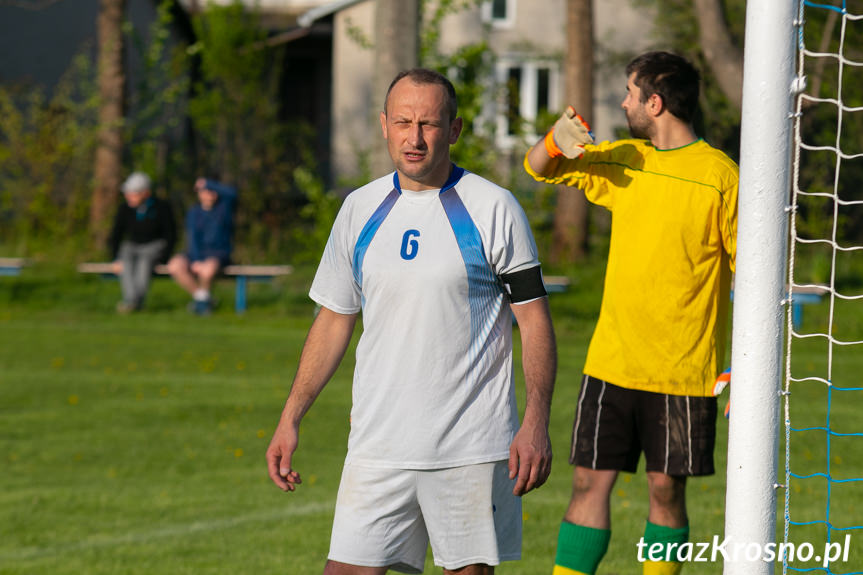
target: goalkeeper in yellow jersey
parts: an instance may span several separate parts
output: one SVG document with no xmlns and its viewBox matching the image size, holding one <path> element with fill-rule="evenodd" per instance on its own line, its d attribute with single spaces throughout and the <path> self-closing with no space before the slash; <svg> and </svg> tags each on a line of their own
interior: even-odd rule
<svg viewBox="0 0 863 575">
<path fill-rule="evenodd" d="M 554 575 L 594 574 L 610 540 L 610 494 L 619 471 L 634 472 L 643 452 L 649 489 L 649 509 L 643 541 L 633 542 L 633 558 L 644 562 L 644 574 L 678 574 L 686 557 L 689 528 L 685 497 L 686 477 L 714 474 L 713 455 L 717 406 L 711 390 L 724 362 L 730 282 L 736 254 L 738 168 L 732 160 L 697 136 L 691 123 L 698 104 L 699 72 L 685 59 L 668 52 L 648 52 L 627 65 L 627 94 L 622 103 L 633 139 L 595 144 L 585 123 L 570 107 L 525 157 L 525 169 L 538 181 L 581 188 L 588 199 L 612 212 L 610 249 L 599 318 L 589 347 L 574 421 L 570 462 L 575 466 L 572 497 L 560 528 Z"/>
</svg>

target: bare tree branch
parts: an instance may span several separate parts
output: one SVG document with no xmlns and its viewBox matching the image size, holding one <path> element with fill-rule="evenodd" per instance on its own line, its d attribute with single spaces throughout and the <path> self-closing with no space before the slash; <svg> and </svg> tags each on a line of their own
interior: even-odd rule
<svg viewBox="0 0 863 575">
<path fill-rule="evenodd" d="M 693 0 L 696 16 L 699 26 L 699 37 L 701 46 L 708 64 L 713 72 L 722 91 L 732 104 L 739 110 L 742 105 L 743 58 L 741 50 L 732 41 L 723 13 L 721 0 Z"/>
</svg>

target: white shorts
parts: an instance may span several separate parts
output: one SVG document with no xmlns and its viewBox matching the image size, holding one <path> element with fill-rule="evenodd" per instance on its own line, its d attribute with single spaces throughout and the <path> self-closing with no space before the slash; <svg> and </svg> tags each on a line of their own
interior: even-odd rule
<svg viewBox="0 0 863 575">
<path fill-rule="evenodd" d="M 429 541 L 432 548 L 435 565 L 451 570 L 474 564 L 498 565 L 501 561 L 516 560 L 521 558 L 522 512 L 521 499 L 511 493 L 516 480 L 509 480 L 507 461 L 500 461 L 438 470 L 400 470 L 372 468 L 346 464 L 343 470 L 336 506 L 329 556 L 330 560 L 359 566 L 386 567 L 405 573 L 422 573 Z"/>
</svg>

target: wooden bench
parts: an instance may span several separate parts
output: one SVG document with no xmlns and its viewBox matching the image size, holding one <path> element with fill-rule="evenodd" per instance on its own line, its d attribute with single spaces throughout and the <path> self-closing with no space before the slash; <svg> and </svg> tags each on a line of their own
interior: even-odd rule
<svg viewBox="0 0 863 575">
<path fill-rule="evenodd" d="M 792 327 L 797 328 L 802 324 L 803 316 L 803 305 L 819 303 L 824 295 L 829 293 L 829 287 L 820 285 L 802 285 L 795 286 L 791 295 L 792 313 Z"/>
<path fill-rule="evenodd" d="M 0 276 L 16 276 L 20 275 L 22 268 L 29 265 L 29 260 L 22 258 L 0 258 Z"/>
<path fill-rule="evenodd" d="M 549 294 L 554 293 L 562 293 L 568 290 L 570 283 L 570 279 L 565 276 L 543 276 L 543 280 L 546 290 Z"/>
<path fill-rule="evenodd" d="M 235 280 L 235 313 L 243 313 L 247 307 L 247 285 L 249 281 L 270 281 L 274 278 L 291 274 L 294 269 L 289 265 L 228 265 L 221 270 L 220 276 Z M 113 271 L 111 262 L 102 262 L 94 263 L 81 263 L 77 267 L 78 272 L 86 274 L 98 274 L 104 277 L 116 277 Z M 158 276 L 169 276 L 167 266 L 159 264 L 155 267 L 154 274 Z"/>
<path fill-rule="evenodd" d="M 821 285 L 796 285 L 791 296 L 792 314 L 792 327 L 797 328 L 802 324 L 803 316 L 803 305 L 816 304 L 820 302 L 824 294 L 829 293 L 829 287 Z M 731 295 L 732 302 L 734 298 L 734 290 L 732 286 Z M 786 285 L 786 295 L 788 294 Z M 788 303 L 786 298 L 785 303 Z"/>
<path fill-rule="evenodd" d="M 803 305 L 816 304 L 820 302 L 825 294 L 829 293 L 829 287 L 821 285 L 797 285 L 794 289 L 791 299 L 792 311 L 792 326 L 796 328 L 802 324 L 803 316 Z M 570 282 L 569 278 L 565 276 L 544 276 L 543 279 L 546 289 L 549 294 L 566 292 L 569 288 Z M 731 297 L 733 298 L 733 289 Z"/>
</svg>

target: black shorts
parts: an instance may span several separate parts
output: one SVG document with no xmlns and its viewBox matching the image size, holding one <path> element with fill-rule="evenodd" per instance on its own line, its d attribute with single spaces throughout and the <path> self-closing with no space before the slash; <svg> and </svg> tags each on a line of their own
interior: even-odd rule
<svg viewBox="0 0 863 575">
<path fill-rule="evenodd" d="M 714 473 L 713 453 L 715 442 L 717 402 L 715 397 L 678 396 L 623 388 L 585 374 L 579 396 L 573 428 L 570 463 L 592 469 L 636 472 L 641 451 L 645 454 L 646 470 L 660 472 L 674 476 L 691 476 L 710 475 Z"/>
</svg>

